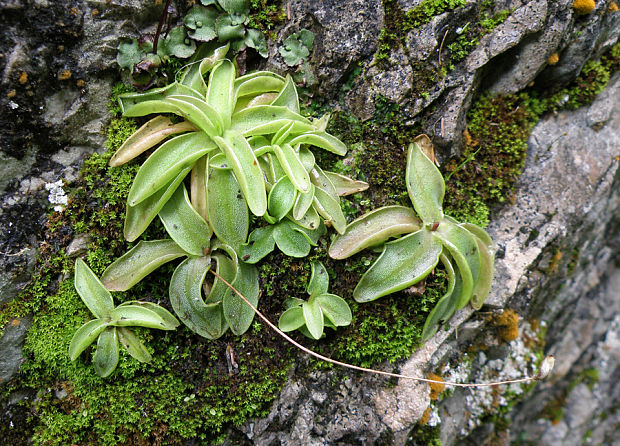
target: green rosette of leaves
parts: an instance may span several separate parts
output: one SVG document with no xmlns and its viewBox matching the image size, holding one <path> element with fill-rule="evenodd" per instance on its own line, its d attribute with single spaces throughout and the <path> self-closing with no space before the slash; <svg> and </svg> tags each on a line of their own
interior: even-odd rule
<svg viewBox="0 0 620 446">
<path fill-rule="evenodd" d="M 211 173 L 207 174 L 204 166 L 209 165 L 209 171 L 230 171 L 251 212 L 273 224 L 286 217 L 297 225 L 310 230 L 319 229 L 321 217 L 329 222 L 339 233 L 345 232 L 346 222 L 340 208 L 338 186 L 334 183 L 344 183 L 345 188 L 360 190 L 368 185 L 333 173 L 321 171 L 308 147 L 315 146 L 344 156 L 347 147 L 339 140 L 325 131 L 328 116 L 312 121 L 300 115 L 298 93 L 291 77 L 284 78 L 274 73 L 261 71 L 237 77 L 234 64 L 224 58 L 228 50 L 226 46 L 216 49 L 210 56 L 191 64 L 176 83 L 146 92 L 122 95 L 119 100 L 125 116 L 143 116 L 155 113 L 175 114 L 184 120 L 176 123 L 164 116 L 157 116 L 146 123 L 132 135 L 110 160 L 111 167 L 121 165 L 149 149 L 160 145 L 146 160 L 139 170 L 129 192 L 124 232 L 127 240 L 133 241 L 145 230 L 186 176 L 192 172 L 191 202 L 205 201 L 196 194 L 221 195 L 217 185 L 210 185 Z M 204 210 L 205 217 L 217 214 L 217 198 L 206 200 L 212 211 Z M 207 183 L 194 185 L 194 178 Z M 224 238 L 223 242 L 232 246 L 231 241 Z"/>
<path fill-rule="evenodd" d="M 217 214 L 207 220 L 200 212 L 207 210 L 207 195 L 197 194 L 202 199 L 193 205 L 184 184 L 180 184 L 159 212 L 159 216 L 171 239 L 142 241 L 114 262 L 103 272 L 102 281 L 107 289 L 119 291 L 127 290 L 165 263 L 180 258 L 184 259 L 176 268 L 172 276 L 169 287 L 170 302 L 176 314 L 183 323 L 194 332 L 208 339 L 218 339 L 229 329 L 237 336 L 247 331 L 254 317 L 254 310 L 232 291 L 219 277 L 226 281 L 242 294 L 256 307 L 259 294 L 258 272 L 255 266 L 241 262 L 237 254 L 240 244 L 247 239 L 249 223 L 249 211 L 231 171 L 211 171 L 211 186 L 223 193 Z M 202 177 L 193 176 L 193 187 L 201 182 L 206 189 L 207 165 L 201 163 Z M 206 275 L 212 267 L 218 275 L 212 280 Z"/>
<path fill-rule="evenodd" d="M 435 165 L 432 145 L 427 136 L 421 135 L 409 146 L 407 159 L 406 182 L 413 209 L 401 206 L 388 206 L 369 212 L 348 225 L 344 234 L 336 236 L 329 249 L 329 255 L 336 259 L 344 259 L 369 247 L 383 246 L 381 254 L 361 278 L 353 293 L 355 300 L 359 302 L 368 302 L 404 289 L 421 281 L 441 262 L 448 275 L 448 290 L 428 316 L 423 329 L 423 339 L 427 339 L 436 332 L 438 324 L 447 321 L 455 311 L 464 307 L 469 303 L 477 310 L 481 307 L 490 290 L 494 267 L 494 250 L 492 240 L 482 228 L 468 223 L 459 223 L 452 218 L 444 215 L 442 207 L 445 189 L 444 179 Z"/>
<path fill-rule="evenodd" d="M 76 360 L 84 350 L 97 339 L 97 344 L 93 359 L 96 373 L 102 377 L 107 377 L 113 372 L 119 362 L 119 341 L 131 356 L 141 362 L 150 362 L 152 358 L 148 350 L 142 342 L 129 327 L 144 327 L 165 330 L 174 330 L 179 324 L 176 318 L 162 307 L 153 303 L 135 301 L 125 302 L 115 307 L 110 293 L 93 273 L 83 260 L 77 259 L 75 267 L 75 287 L 82 300 L 96 318 L 86 323 L 76 331 L 70 343 L 69 350 L 69 356 L 72 361 Z"/>
<path fill-rule="evenodd" d="M 312 270 L 310 280 L 307 287 L 307 291 L 310 296 L 307 301 L 297 298 L 290 298 L 285 303 L 286 310 L 281 316 L 278 324 L 281 331 L 286 332 L 298 330 L 307 337 L 317 340 L 324 336 L 324 327 L 335 328 L 350 325 L 352 318 L 351 310 L 345 300 L 339 296 L 328 293 L 329 283 L 329 277 L 327 271 L 321 262 L 313 262 L 311 266 Z"/>
</svg>

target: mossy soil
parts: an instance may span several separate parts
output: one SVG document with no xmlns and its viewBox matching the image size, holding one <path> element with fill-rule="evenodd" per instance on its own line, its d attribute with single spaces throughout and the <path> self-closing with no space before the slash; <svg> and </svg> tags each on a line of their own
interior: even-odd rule
<svg viewBox="0 0 620 446">
<path fill-rule="evenodd" d="M 107 265 L 132 246 L 121 237 L 126 196 L 139 162 L 118 168 L 107 168 L 109 157 L 136 127 L 135 122 L 115 117 L 110 126 L 107 153 L 94 155 L 86 162 L 79 180 L 71 186 L 71 198 L 65 212 L 50 214 L 39 258 L 39 271 L 30 285 L 17 299 L 2 308 L 0 324 L 33 312 L 35 318 L 24 348 L 25 361 L 15 379 L 3 387 L 3 400 L 12 396 L 0 428 L 0 437 L 14 445 L 24 444 L 31 438 L 38 444 L 180 444 L 192 438 L 203 444 L 217 443 L 234 434 L 234 427 L 253 417 L 264 416 L 286 380 L 298 353 L 257 319 L 247 334 L 237 337 L 229 334 L 215 341 L 207 341 L 183 327 L 174 332 L 138 331 L 154 357 L 151 364 L 140 364 L 123 352 L 118 368 L 109 378 L 101 379 L 93 372 L 90 349 L 72 364 L 67 357 L 68 344 L 76 329 L 90 317 L 72 285 L 73 261 L 64 254 L 69 243 L 77 234 L 89 234 L 91 238 L 85 260 L 98 275 Z M 260 264 L 261 298 L 260 307 L 270 320 L 276 321 L 283 310 L 283 301 L 290 296 L 304 297 L 312 259 L 324 261 L 330 275 L 331 291 L 349 301 L 355 317 L 351 325 L 316 342 L 294 334 L 300 342 L 333 358 L 364 366 L 407 358 L 419 344 L 423 320 L 444 290 L 445 280 L 439 267 L 422 285 L 367 304 L 354 304 L 350 293 L 377 253 L 365 252 L 342 262 L 334 262 L 325 255 L 329 240 L 322 240 L 306 259 L 293 259 L 274 252 Z M 522 168 L 528 134 L 542 113 L 591 101 L 606 84 L 591 73 L 618 70 L 618 46 L 603 61 L 590 63 L 574 84 L 550 97 L 533 91 L 506 97 L 483 96 L 472 106 L 463 157 L 444 166 L 449 179 L 446 211 L 462 220 L 485 224 L 489 220 L 489 210 L 510 199 L 513 183 Z M 383 99 L 377 100 L 375 119 L 362 123 L 346 112 L 334 113 L 329 130 L 352 146 L 351 155 L 343 160 L 324 153 L 317 153 L 318 164 L 370 182 L 367 192 L 343 199 L 343 208 L 349 220 L 385 204 L 410 204 L 404 183 L 405 147 L 419 131 L 415 126 L 405 126 L 398 106 Z M 152 301 L 171 309 L 167 297 L 168 284 L 174 265 L 162 268 L 128 292 L 113 294 L 117 302 L 136 299 Z M 144 238 L 152 239 L 163 237 L 163 228 L 154 223 Z M 308 111 L 319 115 L 323 108 L 315 103 Z"/>
</svg>

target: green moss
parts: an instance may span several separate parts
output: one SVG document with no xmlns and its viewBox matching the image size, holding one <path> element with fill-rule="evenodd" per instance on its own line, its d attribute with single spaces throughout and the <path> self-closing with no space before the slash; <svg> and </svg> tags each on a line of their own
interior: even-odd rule
<svg viewBox="0 0 620 446">
<path fill-rule="evenodd" d="M 269 34 L 273 33 L 274 29 L 285 22 L 287 18 L 287 14 L 282 5 L 280 0 L 250 0 L 250 7 L 249 26 L 252 28 L 258 29 L 263 32 Z M 276 36 L 272 35 L 272 39 L 275 40 Z"/>
<path fill-rule="evenodd" d="M 418 425 L 413 428 L 409 435 L 409 437 L 406 444 L 410 446 L 420 445 L 429 446 L 442 446 L 440 435 L 441 430 L 439 426 Z"/>
<path fill-rule="evenodd" d="M 447 45 L 450 55 L 450 60 L 449 69 L 453 70 L 456 64 L 466 58 L 469 54 L 479 43 L 481 38 L 490 32 L 507 19 L 511 12 L 510 10 L 503 10 L 491 16 L 486 12 L 481 12 L 477 22 L 469 23 L 461 29 L 456 38 L 453 42 Z"/>
</svg>

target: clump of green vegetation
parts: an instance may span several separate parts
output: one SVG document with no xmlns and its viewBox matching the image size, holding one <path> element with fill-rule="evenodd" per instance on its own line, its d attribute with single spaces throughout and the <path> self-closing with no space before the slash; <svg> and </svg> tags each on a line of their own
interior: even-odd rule
<svg viewBox="0 0 620 446">
<path fill-rule="evenodd" d="M 450 52 L 450 59 L 449 70 L 453 70 L 456 64 L 466 58 L 469 54 L 479 43 L 481 38 L 490 32 L 507 19 L 511 12 L 510 10 L 503 10 L 491 16 L 485 11 L 481 11 L 478 21 L 473 24 L 469 23 L 458 32 L 458 37 L 451 43 L 447 47 Z"/>
<path fill-rule="evenodd" d="M 286 21 L 287 17 L 286 11 L 283 8 L 280 0 L 250 0 L 250 8 L 249 21 L 248 25 L 253 28 L 257 29 L 268 35 L 274 41 L 276 37 L 273 31 L 276 27 L 282 24 Z"/>
<path fill-rule="evenodd" d="M 447 179 L 446 200 L 449 215 L 483 226 L 489 223 L 489 206 L 495 203 L 502 203 L 508 199 L 512 186 L 523 168 L 529 135 L 540 115 L 532 107 L 528 107 L 524 95 L 513 95 L 498 97 L 484 95 L 473 105 L 468 114 L 468 130 L 465 137 L 465 149 L 462 156 L 463 161 L 459 166 L 454 162 L 446 165 Z"/>
<path fill-rule="evenodd" d="M 467 115 L 468 126 L 464 136 L 464 150 L 460 160 L 449 163 L 444 167 L 447 175 L 446 208 L 449 215 L 484 227 L 488 224 L 490 209 L 511 199 L 514 182 L 521 172 L 525 158 L 528 139 L 532 129 L 543 114 L 564 109 L 573 109 L 590 104 L 606 86 L 612 74 L 620 69 L 620 43 L 618 43 L 599 61 L 589 61 L 576 79 L 567 86 L 556 92 L 540 92 L 534 87 L 518 94 L 500 96 L 482 95 L 472 106 Z"/>
</svg>

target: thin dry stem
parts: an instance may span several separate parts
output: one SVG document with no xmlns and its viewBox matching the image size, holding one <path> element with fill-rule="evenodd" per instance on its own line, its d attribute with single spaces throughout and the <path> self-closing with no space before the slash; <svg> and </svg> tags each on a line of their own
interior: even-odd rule
<svg viewBox="0 0 620 446">
<path fill-rule="evenodd" d="M 304 352 L 321 360 L 340 366 L 359 371 L 393 377 L 413 380 L 422 382 L 442 384 L 457 387 L 487 387 L 508 384 L 520 383 L 538 380 L 537 375 L 514 380 L 509 380 L 496 382 L 473 384 L 475 383 L 464 383 L 448 382 L 387 372 L 353 365 L 332 359 L 315 352 L 300 344 L 283 332 L 246 299 L 242 294 L 216 272 L 212 270 L 209 271 L 225 284 L 247 304 L 270 328 L 276 332 L 287 341 Z"/>
</svg>

